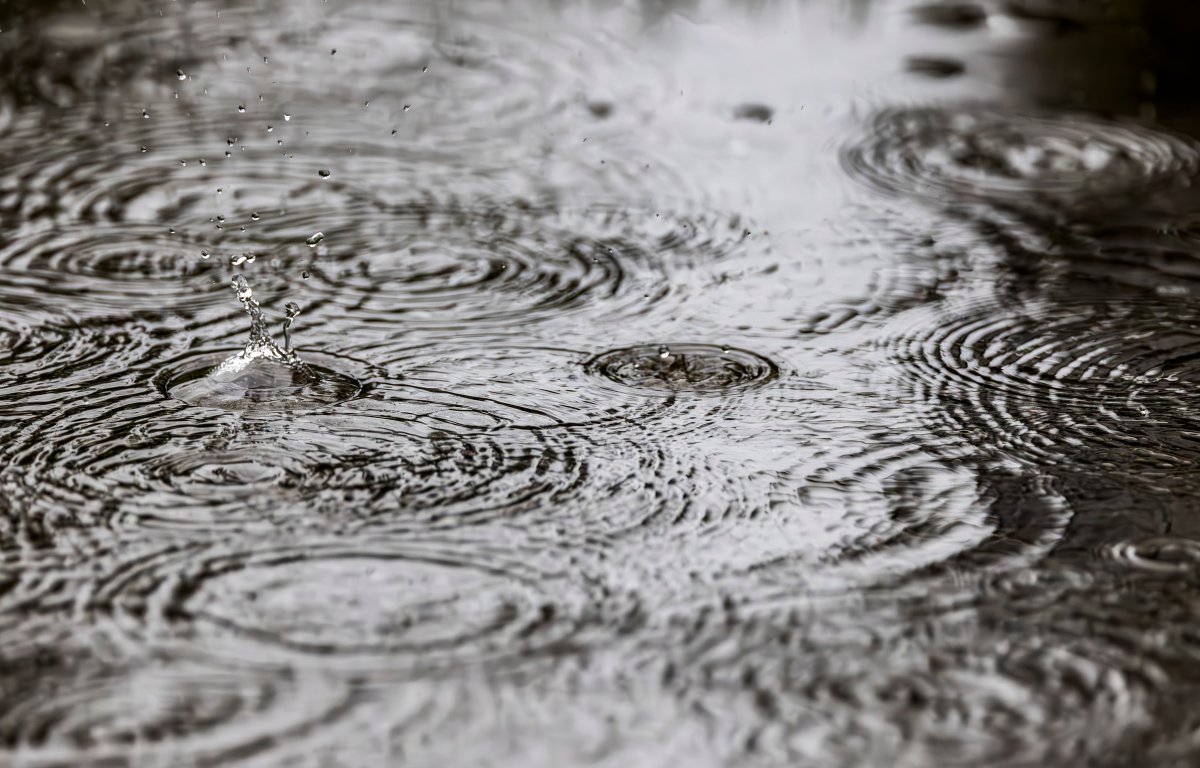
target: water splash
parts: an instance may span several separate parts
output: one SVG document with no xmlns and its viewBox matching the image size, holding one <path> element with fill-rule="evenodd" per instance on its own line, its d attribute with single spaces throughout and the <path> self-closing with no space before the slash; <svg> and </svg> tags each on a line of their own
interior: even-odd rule
<svg viewBox="0 0 1200 768">
<path fill-rule="evenodd" d="M 235 384 L 245 388 L 248 394 L 256 390 L 301 387 L 316 383 L 317 377 L 313 370 L 300 359 L 291 346 L 290 324 L 299 311 L 299 307 L 293 303 L 288 303 L 288 316 L 284 325 L 285 347 L 281 349 L 272 339 L 265 317 L 248 281 L 239 273 L 232 278 L 232 284 L 251 321 L 250 335 L 245 348 L 222 362 L 210 375 L 211 380 L 221 383 Z"/>
</svg>

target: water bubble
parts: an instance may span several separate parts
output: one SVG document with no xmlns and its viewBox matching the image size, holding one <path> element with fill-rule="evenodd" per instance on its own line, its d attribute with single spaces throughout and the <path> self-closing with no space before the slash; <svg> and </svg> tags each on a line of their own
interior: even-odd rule
<svg viewBox="0 0 1200 768">
<path fill-rule="evenodd" d="M 207 259 L 209 258 L 211 254 L 206 250 L 201 250 L 200 254 L 203 259 Z"/>
<path fill-rule="evenodd" d="M 284 117 L 285 122 L 291 120 L 291 115 L 288 113 L 284 113 L 283 117 Z"/>
<path fill-rule="evenodd" d="M 254 253 L 245 253 L 241 254 L 236 254 L 229 259 L 232 266 L 240 266 L 247 263 L 254 263 L 256 256 Z"/>
<path fill-rule="evenodd" d="M 322 178 L 328 179 L 331 175 L 331 170 L 323 169 L 318 170 L 318 175 Z"/>
<path fill-rule="evenodd" d="M 302 272 L 302 278 L 306 280 L 310 278 L 311 276 L 310 272 L 306 270 Z"/>
<path fill-rule="evenodd" d="M 324 233 L 319 231 L 306 239 L 306 244 L 310 247 L 315 247 L 325 239 Z"/>
<path fill-rule="evenodd" d="M 407 104 L 406 104 L 404 105 L 403 106 L 403 112 L 407 112 L 411 109 L 411 105 Z"/>
<path fill-rule="evenodd" d="M 150 116 L 147 110 L 143 109 L 142 114 L 143 118 L 148 120 Z"/>
<path fill-rule="evenodd" d="M 267 125 L 266 130 L 268 133 L 273 132 L 273 126 L 271 125 Z"/>
<path fill-rule="evenodd" d="M 243 113 L 246 111 L 246 107 L 243 105 L 238 105 L 237 109 L 239 113 Z"/>
<path fill-rule="evenodd" d="M 182 81 L 186 80 L 187 76 L 185 72 L 181 69 L 177 69 L 176 74 L 178 80 Z"/>
<path fill-rule="evenodd" d="M 251 217 L 250 215 L 251 220 L 256 221 L 260 220 L 260 215 L 256 212 L 252 212 Z"/>
<path fill-rule="evenodd" d="M 140 152 L 144 153 L 148 152 L 148 148 L 146 146 L 142 145 L 140 148 Z"/>
</svg>

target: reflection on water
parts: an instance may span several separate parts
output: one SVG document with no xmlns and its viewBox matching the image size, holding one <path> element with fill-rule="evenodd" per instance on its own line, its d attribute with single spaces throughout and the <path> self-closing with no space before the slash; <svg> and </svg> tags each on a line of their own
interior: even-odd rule
<svg viewBox="0 0 1200 768">
<path fill-rule="evenodd" d="M 1134 0 L 505 2 L 7 2 L 0 11 L 0 639 L 0 764 L 18 766 L 710 765 L 949 766 L 1195 764 L 1200 571 L 1200 422 L 1200 151 L 1187 6 Z M 250 345 L 230 280 L 253 320 Z"/>
</svg>

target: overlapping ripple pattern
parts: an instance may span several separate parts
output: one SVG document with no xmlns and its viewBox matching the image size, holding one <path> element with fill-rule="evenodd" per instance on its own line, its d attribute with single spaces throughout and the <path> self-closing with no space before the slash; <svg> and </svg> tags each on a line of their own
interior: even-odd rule
<svg viewBox="0 0 1200 768">
<path fill-rule="evenodd" d="M 863 4 L 492 2 L 133 2 L 104 5 L 0 4 L 0 630 L 0 766 L 256 767 L 426 765 L 1098 766 L 1194 764 L 1199 720 L 1186 704 L 1200 681 L 1200 525 L 1194 517 L 1200 444 L 1200 238 L 1194 206 L 1200 146 L 1151 122 L 1009 105 L 911 76 Z M 1016 28 L 1082 3 L 934 3 L 904 10 L 903 21 L 965 36 Z M 248 289 L 303 364 L 282 377 L 212 375 L 245 344 Z"/>
</svg>

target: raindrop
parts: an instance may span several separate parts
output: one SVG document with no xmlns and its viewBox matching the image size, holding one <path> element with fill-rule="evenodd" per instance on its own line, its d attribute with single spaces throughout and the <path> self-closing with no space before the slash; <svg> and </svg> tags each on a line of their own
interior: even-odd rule
<svg viewBox="0 0 1200 768">
<path fill-rule="evenodd" d="M 207 259 L 210 257 L 210 253 L 206 250 L 201 250 L 200 254 L 203 259 Z"/>
<path fill-rule="evenodd" d="M 142 115 L 144 119 L 149 119 L 150 115 L 148 114 L 147 110 L 143 109 L 143 111 Z"/>
<path fill-rule="evenodd" d="M 407 112 L 411 109 L 411 105 L 405 104 L 403 107 L 403 112 Z"/>
<path fill-rule="evenodd" d="M 256 221 L 260 220 L 260 215 L 256 212 L 252 212 L 252 213 L 250 218 L 254 221 Z"/>
<path fill-rule="evenodd" d="M 302 272 L 302 278 L 306 280 L 310 278 L 310 276 L 311 276 L 309 271 L 306 270 Z"/>
<path fill-rule="evenodd" d="M 238 111 L 239 113 L 243 113 L 246 111 L 246 107 L 243 105 L 239 105 L 238 107 Z"/>
<path fill-rule="evenodd" d="M 306 239 L 306 244 L 310 247 L 315 247 L 325 239 L 323 232 L 318 231 Z"/>
<path fill-rule="evenodd" d="M 284 113 L 283 117 L 285 121 L 290 121 L 292 116 L 288 113 Z"/>
<path fill-rule="evenodd" d="M 273 132 L 273 126 L 269 125 L 267 125 L 266 130 L 268 133 Z"/>
<path fill-rule="evenodd" d="M 252 253 L 247 253 L 243 254 L 238 254 L 231 257 L 230 260 L 231 265 L 236 267 L 248 263 L 254 263 L 256 256 Z"/>
<path fill-rule="evenodd" d="M 322 178 L 329 178 L 331 175 L 331 170 L 323 169 L 318 170 L 318 175 Z"/>
<path fill-rule="evenodd" d="M 177 69 L 176 74 L 178 80 L 182 81 L 186 80 L 187 76 L 185 72 L 181 69 Z"/>
</svg>

